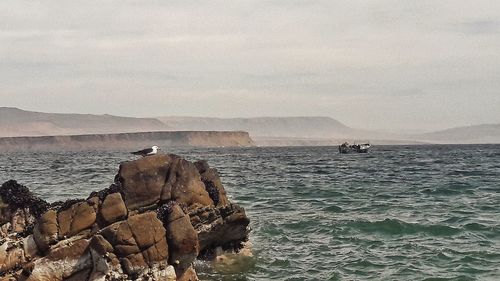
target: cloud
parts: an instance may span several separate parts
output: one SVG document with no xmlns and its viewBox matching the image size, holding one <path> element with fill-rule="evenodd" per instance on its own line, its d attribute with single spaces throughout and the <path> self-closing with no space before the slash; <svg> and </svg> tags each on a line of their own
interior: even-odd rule
<svg viewBox="0 0 500 281">
<path fill-rule="evenodd" d="M 364 127 L 367 119 L 372 120 L 370 126 L 393 128 L 409 126 L 427 129 L 460 125 L 469 121 L 482 122 L 500 121 L 500 113 L 489 108 L 499 108 L 497 79 L 500 75 L 499 3 L 495 1 L 412 1 L 406 0 L 354 1 L 185 1 L 5 1 L 0 3 L 0 104 L 47 111 L 63 111 L 143 116 L 175 115 L 220 116 L 329 115 L 353 126 Z M 442 114 L 449 107 L 457 108 L 456 102 L 463 102 L 464 113 L 449 109 L 449 114 Z M 440 122 L 422 122 L 423 116 L 439 117 Z M 152 107 L 140 100 L 156 100 Z"/>
<path fill-rule="evenodd" d="M 500 20 L 476 20 L 478 21 L 473 21 L 461 23 L 458 27 L 461 31 L 467 34 L 477 35 L 482 34 L 500 34 Z"/>
</svg>

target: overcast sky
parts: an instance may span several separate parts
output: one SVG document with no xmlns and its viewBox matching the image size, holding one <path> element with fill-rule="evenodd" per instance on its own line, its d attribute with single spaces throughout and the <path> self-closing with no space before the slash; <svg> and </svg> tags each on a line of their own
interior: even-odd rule
<svg viewBox="0 0 500 281">
<path fill-rule="evenodd" d="M 108 114 L 143 117 L 172 115 L 230 117 L 275 116 L 330 116 L 349 126 L 370 129 L 409 130 L 434 129 L 483 123 L 500 123 L 500 1 L 426 0 L 356 0 L 210 1 L 92 1 L 0 1 L 0 106 L 12 106 L 35 111 Z"/>
</svg>

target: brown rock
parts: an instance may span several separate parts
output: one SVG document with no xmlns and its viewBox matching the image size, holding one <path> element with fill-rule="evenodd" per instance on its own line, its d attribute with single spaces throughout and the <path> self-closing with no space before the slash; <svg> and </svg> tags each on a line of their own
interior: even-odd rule
<svg viewBox="0 0 500 281">
<path fill-rule="evenodd" d="M 121 258 L 120 261 L 122 265 L 125 272 L 130 275 L 132 274 L 136 274 L 145 269 L 148 268 L 148 265 L 144 259 L 143 255 L 140 253 L 136 253 L 138 254 L 132 254 L 124 258 Z"/>
<path fill-rule="evenodd" d="M 117 178 L 120 183 L 124 197 L 123 199 L 128 209 L 133 210 L 154 205 L 160 201 L 160 197 L 166 178 L 170 163 L 172 160 L 172 156 L 168 155 L 158 155 L 145 157 L 138 160 L 125 162 L 121 163 Z"/>
<path fill-rule="evenodd" d="M 11 232 L 11 226 L 10 222 L 7 222 L 0 226 L 0 238 L 8 237 Z"/>
<path fill-rule="evenodd" d="M 52 247 L 49 253 L 45 257 L 35 260 L 30 274 L 26 280 L 31 281 L 38 281 L 45 280 L 49 281 L 56 280 L 64 280 L 81 271 L 87 270 L 92 268 L 92 259 L 88 250 L 89 241 L 85 239 L 78 239 L 73 237 L 64 241 L 62 241 Z"/>
<path fill-rule="evenodd" d="M 2 277 L 0 277 L 0 281 L 18 281 L 18 278 L 14 277 L 14 276 L 9 274 L 9 275 Z"/>
<path fill-rule="evenodd" d="M 85 253 L 88 249 L 90 241 L 86 239 L 79 239 L 73 242 L 72 239 L 68 239 L 57 244 L 51 250 L 45 257 L 46 258 L 54 261 L 66 259 L 77 259 Z"/>
<path fill-rule="evenodd" d="M 92 270 L 93 269 L 84 269 L 73 274 L 69 277 L 64 279 L 64 281 L 77 281 L 88 280 L 88 276 L 89 277 Z"/>
<path fill-rule="evenodd" d="M 169 247 L 169 264 L 172 264 L 179 268 L 183 269 L 188 268 L 198 255 L 199 251 L 198 237 L 197 233 L 191 224 L 188 215 L 186 215 L 178 205 L 174 205 L 171 210 L 167 226 L 167 239 Z M 172 221 L 170 218 L 177 218 Z"/>
<path fill-rule="evenodd" d="M 11 215 L 11 231 L 17 233 L 23 232 L 26 228 L 29 225 L 35 222 L 35 218 L 30 212 L 29 208 L 17 208 Z"/>
<path fill-rule="evenodd" d="M 22 248 L 16 247 L 10 247 L 9 243 L 5 242 L 4 244 L 0 245 L 0 273 L 2 272 L 6 272 L 21 263 L 25 261 L 24 256 L 24 252 Z"/>
<path fill-rule="evenodd" d="M 91 197 L 86 200 L 89 205 L 93 207 L 95 212 L 97 213 L 98 211 L 99 206 L 100 202 L 100 200 L 98 196 L 93 196 Z"/>
<path fill-rule="evenodd" d="M 9 204 L 6 203 L 2 201 L 2 199 L 0 196 L 0 225 L 2 225 L 8 222 L 10 222 L 11 214 Z"/>
<path fill-rule="evenodd" d="M 248 221 L 243 209 L 227 201 L 226 194 L 216 170 L 209 167 L 206 162 L 200 162 L 195 165 L 175 155 L 157 155 L 123 163 L 114 183 L 108 188 L 91 194 L 86 201 L 79 199 L 66 201 L 62 204 L 53 204 L 51 208 L 59 207 L 59 211 L 47 210 L 48 204 L 35 197 L 25 188 L 12 181 L 3 184 L 0 190 L 0 238 L 3 243 L 0 247 L 0 280 L 100 280 L 175 280 L 177 275 L 179 280 L 198 280 L 192 265 L 200 251 L 200 247 L 208 252 L 217 247 L 226 249 L 247 239 Z M 10 235 L 13 227 L 18 230 L 23 229 L 22 236 Z M 33 235 L 29 235 L 30 225 L 36 218 L 36 223 L 33 229 Z"/>
<path fill-rule="evenodd" d="M 189 268 L 182 270 L 177 270 L 176 275 L 177 273 L 177 281 L 199 281 L 196 272 L 193 267 L 189 267 Z"/>
<path fill-rule="evenodd" d="M 131 229 L 136 242 L 140 249 L 144 249 L 151 246 L 155 244 L 161 240 L 165 238 L 165 230 L 162 223 L 157 218 L 155 212 L 148 212 L 143 214 L 130 217 L 127 221 Z"/>
<path fill-rule="evenodd" d="M 190 212 L 191 221 L 198 234 L 200 246 L 200 252 L 208 248 L 214 248 L 220 246 L 226 247 L 231 245 L 237 248 L 240 243 L 247 240 L 249 231 L 249 220 L 247 217 L 243 208 L 235 204 L 230 204 L 230 205 L 214 208 L 200 209 L 191 213 Z"/>
<path fill-rule="evenodd" d="M 136 210 L 142 208 L 152 208 L 160 202 L 165 202 L 170 200 L 174 200 L 187 206 L 195 205 L 204 206 L 213 205 L 213 202 L 206 190 L 198 171 L 193 163 L 185 160 L 176 155 L 157 155 L 141 158 L 143 159 L 121 163 L 117 179 L 120 184 L 125 204 L 129 210 Z"/>
<path fill-rule="evenodd" d="M 103 202 L 100 210 L 100 214 L 102 218 L 106 225 L 108 225 L 122 219 L 126 218 L 127 214 L 127 209 L 120 193 L 117 192 L 107 195 Z"/>
<path fill-rule="evenodd" d="M 48 203 L 31 193 L 28 188 L 24 186 L 19 184 L 15 180 L 10 180 L 0 185 L 0 197 L 3 205 L 7 204 L 12 214 L 16 209 L 23 209 L 26 214 L 24 214 L 25 218 L 31 217 L 35 220 L 37 218 L 48 209 L 49 205 Z M 25 220 L 28 221 L 29 219 Z"/>
<path fill-rule="evenodd" d="M 125 221 L 121 221 L 113 224 L 101 230 L 102 235 L 113 247 L 115 251 L 114 252 L 120 257 L 125 257 L 132 254 L 138 253 L 140 250 L 132 234 L 129 224 Z"/>
<path fill-rule="evenodd" d="M 96 214 L 94 208 L 86 202 L 80 202 L 70 206 L 69 208 L 58 213 L 59 238 L 61 239 L 67 236 L 72 236 L 78 233 L 83 230 L 91 227 L 95 223 L 96 219 Z"/>
<path fill-rule="evenodd" d="M 23 276 L 22 272 L 24 271 L 21 269 L 13 272 L 9 272 L 11 273 L 6 275 L 7 276 L 0 277 L 0 281 L 22 281 L 26 279 L 25 276 Z"/>
<path fill-rule="evenodd" d="M 194 163 L 199 172 L 201 176 L 201 179 L 205 186 L 205 188 L 209 194 L 211 199 L 214 201 L 215 205 L 220 206 L 224 206 L 230 203 L 227 198 L 226 192 L 223 186 L 218 173 L 216 169 L 210 168 L 206 160 L 202 160 Z"/>
<path fill-rule="evenodd" d="M 166 237 L 164 237 L 156 243 L 145 250 L 141 252 L 143 256 L 146 261 L 151 266 L 156 262 L 163 261 L 167 262 L 169 253 L 168 252 L 168 247 Z"/>
<path fill-rule="evenodd" d="M 204 206 L 212 206 L 214 205 L 213 201 L 206 190 L 196 166 L 192 163 L 182 158 L 178 158 L 173 161 L 169 172 L 168 179 L 165 185 L 165 190 L 170 190 L 171 197 L 170 199 L 189 207 Z"/>
<path fill-rule="evenodd" d="M 178 279 L 177 278 L 174 267 L 172 265 L 166 266 L 162 265 L 160 266 L 156 266 L 156 267 L 151 270 L 153 270 L 152 274 L 153 280 L 171 281 L 175 281 Z"/>
<path fill-rule="evenodd" d="M 105 255 L 114 251 L 113 246 L 101 235 L 95 235 L 91 238 L 90 243 L 90 247 L 96 251 L 96 253 L 97 253 L 101 255 Z"/>
<path fill-rule="evenodd" d="M 35 225 L 34 230 L 34 239 L 39 249 L 43 252 L 47 251 L 50 245 L 54 244 L 57 241 L 58 233 L 57 212 L 54 210 L 49 210 L 43 214 L 39 219 Z"/>
<path fill-rule="evenodd" d="M 27 259 L 29 259 L 33 258 L 39 254 L 39 250 L 37 245 L 34 239 L 34 236 L 32 235 L 26 236 L 28 237 L 23 238 L 23 244 L 22 242 L 24 254 Z"/>
<path fill-rule="evenodd" d="M 120 258 L 127 259 L 121 263 L 126 263 L 129 269 L 135 272 L 135 267 L 143 262 L 148 265 L 168 259 L 168 246 L 166 241 L 164 225 L 159 221 L 154 212 L 147 212 L 147 213 L 130 216 L 127 220 L 115 223 L 102 230 L 103 237 L 113 245 L 114 251 Z M 142 261 L 135 255 L 138 254 L 142 257 Z"/>
</svg>

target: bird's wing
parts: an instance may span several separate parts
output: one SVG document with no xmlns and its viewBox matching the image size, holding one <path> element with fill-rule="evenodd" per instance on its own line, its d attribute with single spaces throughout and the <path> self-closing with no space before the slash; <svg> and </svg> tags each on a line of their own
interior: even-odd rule
<svg viewBox="0 0 500 281">
<path fill-rule="evenodd" d="M 140 151 L 131 152 L 132 154 L 137 155 L 144 155 L 152 152 L 154 150 L 151 148 L 146 148 L 148 149 L 138 150 Z"/>
</svg>

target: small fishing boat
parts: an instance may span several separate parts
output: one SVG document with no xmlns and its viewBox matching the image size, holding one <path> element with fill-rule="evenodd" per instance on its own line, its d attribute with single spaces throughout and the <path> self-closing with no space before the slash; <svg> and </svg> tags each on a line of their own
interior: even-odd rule
<svg viewBox="0 0 500 281">
<path fill-rule="evenodd" d="M 339 153 L 367 153 L 369 149 L 372 146 L 368 143 L 360 144 L 356 144 L 356 143 L 351 145 L 347 142 L 342 143 L 344 144 L 339 145 L 338 150 L 339 148 Z"/>
</svg>

